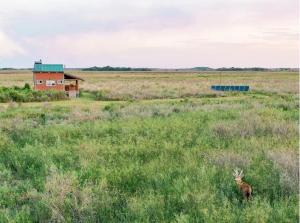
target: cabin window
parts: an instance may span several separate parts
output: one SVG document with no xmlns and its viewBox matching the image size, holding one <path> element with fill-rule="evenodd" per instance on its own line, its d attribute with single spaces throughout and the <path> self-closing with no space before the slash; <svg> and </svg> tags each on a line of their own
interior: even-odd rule
<svg viewBox="0 0 300 223">
<path fill-rule="evenodd" d="M 55 80 L 46 80 L 46 86 L 55 86 L 56 84 Z"/>
<path fill-rule="evenodd" d="M 57 80 L 57 84 L 61 85 L 64 84 L 64 80 Z"/>
<path fill-rule="evenodd" d="M 36 80 L 36 84 L 43 84 L 43 80 Z"/>
</svg>

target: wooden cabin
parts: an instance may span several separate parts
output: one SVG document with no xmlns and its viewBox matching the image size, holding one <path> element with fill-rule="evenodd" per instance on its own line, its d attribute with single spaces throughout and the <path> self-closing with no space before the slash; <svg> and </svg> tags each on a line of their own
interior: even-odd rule
<svg viewBox="0 0 300 223">
<path fill-rule="evenodd" d="M 74 75 L 65 73 L 64 70 L 64 65 L 62 64 L 43 64 L 41 60 L 36 62 L 35 62 L 33 70 L 34 89 L 43 91 L 44 90 L 52 90 L 65 91 L 68 97 L 73 98 L 79 97 L 79 81 L 83 81 L 85 80 L 81 78 Z"/>
</svg>

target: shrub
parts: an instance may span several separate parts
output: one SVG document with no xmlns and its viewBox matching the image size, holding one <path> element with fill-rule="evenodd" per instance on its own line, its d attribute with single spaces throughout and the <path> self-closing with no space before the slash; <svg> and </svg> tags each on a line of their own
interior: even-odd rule
<svg viewBox="0 0 300 223">
<path fill-rule="evenodd" d="M 25 89 L 30 90 L 31 88 L 29 84 L 27 83 L 26 82 L 23 89 Z"/>
<path fill-rule="evenodd" d="M 64 92 L 62 91 L 40 91 L 32 90 L 29 85 L 30 84 L 25 84 L 24 88 L 16 87 L 8 88 L 4 87 L 0 87 L 0 102 L 7 102 L 11 101 L 18 102 L 25 102 L 44 101 L 49 101 L 64 100 L 68 99 Z"/>
<path fill-rule="evenodd" d="M 109 100 L 108 94 L 109 92 L 102 90 L 95 92 L 95 99 L 98 100 L 105 100 L 103 101 L 108 100 Z"/>
</svg>

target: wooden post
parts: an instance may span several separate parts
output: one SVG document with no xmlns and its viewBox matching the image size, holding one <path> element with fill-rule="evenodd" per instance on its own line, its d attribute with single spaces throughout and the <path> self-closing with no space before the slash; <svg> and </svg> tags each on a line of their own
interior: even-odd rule
<svg viewBox="0 0 300 223">
<path fill-rule="evenodd" d="M 76 97 L 79 97 L 79 86 L 77 78 L 76 81 Z"/>
</svg>

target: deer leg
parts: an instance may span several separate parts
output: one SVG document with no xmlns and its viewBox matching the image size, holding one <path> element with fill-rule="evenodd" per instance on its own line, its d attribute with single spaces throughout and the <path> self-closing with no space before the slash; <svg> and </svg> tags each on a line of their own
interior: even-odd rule
<svg viewBox="0 0 300 223">
<path fill-rule="evenodd" d="M 251 193 L 250 192 L 246 192 L 245 195 L 245 199 L 246 197 L 247 201 L 251 198 Z"/>
</svg>

